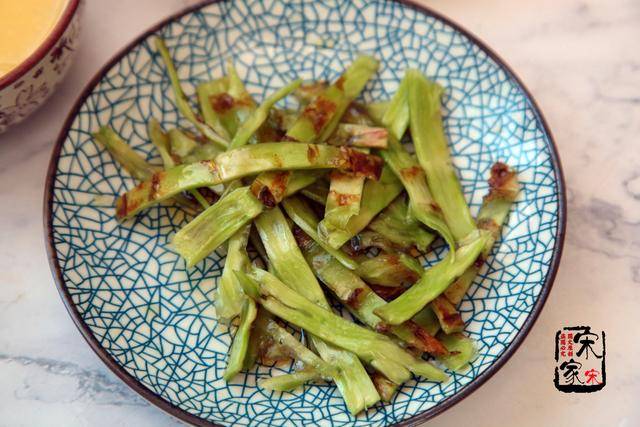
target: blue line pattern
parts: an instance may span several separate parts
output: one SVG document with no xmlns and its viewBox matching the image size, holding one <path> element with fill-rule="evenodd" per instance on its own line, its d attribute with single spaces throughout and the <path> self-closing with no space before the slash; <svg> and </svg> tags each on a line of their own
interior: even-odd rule
<svg viewBox="0 0 640 427">
<path fill-rule="evenodd" d="M 227 327 L 217 323 L 212 301 L 224 261 L 224 250 L 217 251 L 189 271 L 170 247 L 171 236 L 190 219 L 181 209 L 159 205 L 120 225 L 114 218 L 113 200 L 135 183 L 89 135 L 101 125 L 109 124 L 149 161 L 161 164 L 146 136 L 146 122 L 156 116 L 166 127 L 189 126 L 178 115 L 167 76 L 150 38 L 133 47 L 101 80 L 79 110 L 63 145 L 55 176 L 52 213 L 54 245 L 66 286 L 81 316 L 100 343 L 125 370 L 153 392 L 193 415 L 224 425 L 281 425 L 379 426 L 401 421 L 433 407 L 457 393 L 498 360 L 529 316 L 547 278 L 558 229 L 559 194 L 551 157 L 550 140 L 523 89 L 473 42 L 447 24 L 404 5 L 382 0 L 336 1 L 237 0 L 209 5 L 168 24 L 160 32 L 172 51 L 187 93 L 193 95 L 196 83 L 223 75 L 227 58 L 233 59 L 249 90 L 258 101 L 298 76 L 310 80 L 335 78 L 360 51 L 381 59 L 381 71 L 363 95 L 368 100 L 387 99 L 393 94 L 406 68 L 417 67 L 446 88 L 444 102 L 445 124 L 465 194 L 475 214 L 488 187 L 486 180 L 492 163 L 500 159 L 518 170 L 523 189 L 498 243 L 461 305 L 468 333 L 478 341 L 479 353 L 469 372 L 453 374 L 445 384 L 414 380 L 404 385 L 391 404 L 377 406 L 355 418 L 349 415 L 334 385 L 308 385 L 294 394 L 271 393 L 256 386 L 257 379 L 288 371 L 291 367 L 258 367 L 226 384 L 221 378 L 231 337 Z M 424 264 L 440 259 L 445 245 L 439 244 Z"/>
</svg>

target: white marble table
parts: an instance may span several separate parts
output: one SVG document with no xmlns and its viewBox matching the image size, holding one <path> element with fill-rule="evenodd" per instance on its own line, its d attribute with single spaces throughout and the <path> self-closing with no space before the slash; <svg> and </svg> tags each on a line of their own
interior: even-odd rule
<svg viewBox="0 0 640 427">
<path fill-rule="evenodd" d="M 550 298 L 531 334 L 513 358 L 497 375 L 467 399 L 428 424 L 434 426 L 540 426 L 640 426 L 640 389 L 638 328 L 630 322 L 640 320 L 640 2 L 636 0 L 482 0 L 422 0 L 482 37 L 516 69 L 538 100 L 557 139 L 569 190 L 568 232 L 562 264 Z M 194 1 L 190 0 L 87 0 L 81 47 L 69 77 L 50 102 L 26 123 L 0 136 L 0 395 L 0 426 L 168 426 L 181 424 L 135 395 L 98 360 L 78 333 L 57 295 L 45 256 L 42 227 L 42 196 L 45 173 L 54 139 L 72 103 L 97 69 L 119 48 L 152 23 Z M 576 395 L 558 393 L 552 385 L 554 332 L 564 325 L 587 324 L 607 332 L 608 362 L 608 385 L 599 393 Z"/>
</svg>

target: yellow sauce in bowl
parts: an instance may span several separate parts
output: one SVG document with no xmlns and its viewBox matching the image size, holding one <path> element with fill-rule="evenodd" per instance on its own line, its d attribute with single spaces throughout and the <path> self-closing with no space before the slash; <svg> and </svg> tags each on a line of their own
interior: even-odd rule
<svg viewBox="0 0 640 427">
<path fill-rule="evenodd" d="M 52 31 L 59 20 L 69 0 L 0 0 L 0 77 L 6 75 L 34 53 Z"/>
</svg>

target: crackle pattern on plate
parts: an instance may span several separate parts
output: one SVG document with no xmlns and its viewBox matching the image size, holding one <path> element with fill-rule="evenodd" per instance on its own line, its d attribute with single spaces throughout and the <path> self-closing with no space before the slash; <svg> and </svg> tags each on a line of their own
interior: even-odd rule
<svg viewBox="0 0 640 427">
<path fill-rule="evenodd" d="M 406 68 L 417 67 L 446 88 L 444 103 L 445 123 L 464 192 L 475 214 L 488 188 L 486 181 L 493 161 L 501 160 L 518 170 L 523 188 L 501 237 L 460 307 L 470 335 L 478 341 L 478 356 L 465 374 L 452 373 L 449 381 L 442 384 L 414 380 L 405 384 L 390 404 L 380 405 L 355 418 L 349 415 L 334 385 L 308 385 L 294 394 L 271 393 L 256 386 L 256 380 L 285 371 L 290 367 L 258 367 L 226 384 L 221 378 L 231 337 L 226 327 L 217 323 L 212 301 L 224 261 L 224 250 L 217 251 L 189 271 L 169 246 L 170 238 L 189 218 L 179 209 L 159 205 L 120 225 L 114 220 L 113 199 L 135 183 L 91 138 L 90 133 L 106 123 L 114 127 L 138 152 L 153 162 L 161 163 L 146 136 L 146 121 L 156 116 L 166 128 L 187 125 L 179 118 L 164 69 L 149 37 L 134 47 L 110 69 L 82 104 L 63 144 L 53 185 L 52 218 L 54 247 L 66 288 L 83 320 L 105 350 L 131 375 L 159 396 L 191 414 L 223 425 L 384 425 L 401 421 L 434 407 L 457 393 L 496 361 L 518 334 L 542 291 L 557 240 L 559 197 L 549 138 L 523 89 L 479 47 L 446 23 L 407 6 L 387 1 L 316 1 L 245 0 L 212 4 L 169 23 L 159 31 L 172 51 L 187 93 L 193 93 L 196 83 L 223 75 L 226 59 L 232 58 L 249 91 L 259 100 L 292 79 L 333 79 L 360 51 L 376 56 L 382 63 L 380 74 L 366 87 L 365 99 L 386 99 L 393 94 Z M 446 247 L 440 243 L 424 262 L 428 264 L 441 258 Z"/>
</svg>

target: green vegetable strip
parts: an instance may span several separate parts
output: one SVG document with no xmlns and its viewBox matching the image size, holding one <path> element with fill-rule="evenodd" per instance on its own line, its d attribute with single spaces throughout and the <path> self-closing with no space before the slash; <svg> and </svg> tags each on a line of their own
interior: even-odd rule
<svg viewBox="0 0 640 427">
<path fill-rule="evenodd" d="M 304 109 L 300 115 L 287 132 L 286 139 L 305 143 L 325 141 L 334 131 L 338 125 L 342 116 L 350 104 L 361 92 L 367 82 L 377 70 L 378 62 L 373 58 L 366 56 L 360 56 L 353 62 L 336 82 L 319 93 Z M 266 181 L 274 180 L 273 173 L 267 173 L 265 177 L 260 178 Z"/>
<path fill-rule="evenodd" d="M 232 343 L 230 350 L 226 369 L 222 377 L 228 382 L 234 377 L 243 369 L 245 358 L 249 344 L 250 332 L 251 326 L 256 317 L 257 309 L 255 302 L 249 299 L 245 299 L 244 305 L 242 309 L 240 324 Z"/>
<path fill-rule="evenodd" d="M 339 248 L 365 228 L 378 213 L 382 210 L 402 192 L 402 185 L 388 168 L 384 167 L 379 181 L 367 180 L 364 186 L 359 214 L 350 218 L 344 229 L 335 230 L 331 230 L 328 234 L 319 236 L 329 245 L 334 248 Z"/>
<path fill-rule="evenodd" d="M 271 268 L 286 285 L 282 284 L 285 288 L 290 287 L 321 306 L 329 309 L 329 305 L 320 286 L 301 253 L 291 232 L 289 225 L 280 209 L 276 208 L 266 211 L 255 220 L 255 224 L 265 247 Z M 376 403 L 379 399 L 377 392 L 360 361 L 353 354 L 333 347 L 317 337 L 310 331 L 312 333 L 311 340 L 321 357 L 327 362 L 339 368 L 340 372 L 334 379 L 351 413 L 356 413 Z"/>
<path fill-rule="evenodd" d="M 170 152 L 175 156 L 182 158 L 191 154 L 200 144 L 195 138 L 195 136 L 186 134 L 186 133 L 178 129 L 172 129 L 168 131 L 169 144 Z M 218 148 L 218 153 L 220 152 Z"/>
<path fill-rule="evenodd" d="M 262 388 L 269 390 L 285 392 L 294 390 L 303 384 L 320 378 L 320 375 L 314 370 L 302 370 L 288 374 L 276 376 L 260 381 L 259 384 Z"/>
<path fill-rule="evenodd" d="M 437 317 L 429 305 L 420 311 L 412 317 L 412 320 L 426 330 L 430 335 L 435 336 L 440 329 L 440 325 Z"/>
<path fill-rule="evenodd" d="M 324 218 L 319 225 L 321 234 L 326 235 L 333 230 L 345 228 L 349 219 L 359 213 L 365 178 L 351 175 L 337 171 L 332 171 L 330 178 L 330 186 L 325 208 L 325 214 Z"/>
<path fill-rule="evenodd" d="M 390 402 L 395 394 L 399 386 L 389 380 L 381 374 L 375 371 L 372 375 L 372 380 L 381 397 L 384 402 Z"/>
<path fill-rule="evenodd" d="M 408 98 L 409 87 L 410 83 L 409 79 L 405 77 L 400 83 L 395 95 L 390 102 L 386 105 L 386 109 L 379 122 L 381 123 L 389 129 L 390 133 L 397 141 L 401 140 L 409 125 L 410 117 Z"/>
<path fill-rule="evenodd" d="M 318 180 L 311 185 L 302 190 L 301 194 L 313 201 L 320 204 L 325 205 L 328 195 L 328 186 L 325 180 Z"/>
<path fill-rule="evenodd" d="M 198 163 L 177 166 L 169 170 L 155 173 L 149 179 L 119 198 L 117 202 L 116 211 L 118 218 L 127 217 L 181 192 L 200 187 L 211 186 L 230 181 L 267 170 L 282 169 L 321 169 L 338 168 L 375 178 L 380 174 L 381 159 L 375 156 L 370 156 L 346 147 L 337 148 L 323 145 L 292 143 L 264 143 L 241 147 L 218 155 L 215 161 L 205 161 Z"/>
<path fill-rule="evenodd" d="M 197 86 L 196 91 L 200 107 L 205 123 L 213 129 L 223 138 L 227 140 L 231 140 L 231 136 L 225 127 L 222 123 L 221 119 L 214 109 L 211 101 L 212 97 L 225 93 L 228 88 L 229 82 L 228 77 L 222 77 L 222 78 L 207 82 L 202 83 Z"/>
<path fill-rule="evenodd" d="M 340 123 L 334 134 L 326 142 L 331 145 L 370 148 L 376 148 L 383 149 L 387 148 L 388 142 L 388 132 L 386 128 L 354 124 L 348 124 Z"/>
<path fill-rule="evenodd" d="M 414 258 L 402 253 L 382 253 L 372 258 L 364 256 L 359 259 L 359 265 L 355 272 L 368 283 L 383 286 L 397 287 L 407 283 L 412 284 L 416 282 L 421 276 L 423 271 L 422 267 Z"/>
<path fill-rule="evenodd" d="M 316 275 L 350 310 L 360 321 L 375 330 L 392 333 L 416 349 L 433 354 L 443 354 L 447 351 L 439 342 L 416 324 L 412 322 L 395 326 L 386 325 L 373 311 L 377 308 L 385 305 L 385 301 L 370 289 L 356 274 L 345 267 L 302 232 L 297 232 L 296 238 L 305 255 L 306 260 Z"/>
<path fill-rule="evenodd" d="M 279 101 L 300 86 L 302 80 L 296 80 L 279 90 L 270 97 L 265 100 L 239 127 L 230 144 L 230 148 L 236 148 L 246 144 L 249 140 L 267 119 L 271 108 Z"/>
<path fill-rule="evenodd" d="M 369 224 L 368 228 L 378 233 L 397 246 L 406 251 L 415 246 L 419 250 L 424 252 L 434 240 L 435 236 L 424 229 L 421 225 L 412 215 L 408 215 L 409 208 L 404 195 L 397 198 L 386 208 Z"/>
<path fill-rule="evenodd" d="M 230 320 L 240 314 L 245 297 L 233 271 L 244 270 L 250 265 L 250 261 L 246 251 L 246 247 L 248 240 L 250 229 L 250 223 L 241 227 L 239 231 L 232 235 L 229 240 L 223 272 L 218 283 L 218 294 L 215 301 L 216 313 L 219 319 L 223 319 Z"/>
<path fill-rule="evenodd" d="M 434 230 L 444 238 L 451 250 L 455 252 L 455 240 L 428 188 L 424 170 L 418 164 L 410 154 L 403 147 L 399 140 L 406 129 L 409 117 L 407 99 L 408 78 L 406 76 L 401 83 L 400 88 L 392 100 L 388 110 L 383 117 L 382 123 L 389 129 L 391 129 L 388 140 L 388 149 L 379 151 L 381 155 L 402 182 L 409 195 L 411 212 L 413 216 L 428 227 Z"/>
<path fill-rule="evenodd" d="M 206 210 L 175 234 L 173 241 L 174 248 L 187 262 L 187 266 L 191 267 L 204 258 L 233 235 L 246 224 L 262 212 L 263 206 L 251 193 L 248 187 L 243 187 L 233 191 Z"/>
<path fill-rule="evenodd" d="M 166 45 L 162 39 L 158 37 L 156 40 L 156 48 L 160 53 L 165 64 L 173 89 L 177 106 L 182 115 L 196 127 L 207 138 L 222 148 L 227 148 L 228 142 L 219 135 L 198 117 L 196 115 L 191 108 L 186 96 L 183 92 L 175 66 Z"/>
<path fill-rule="evenodd" d="M 136 180 L 143 181 L 149 178 L 160 169 L 148 163 L 122 140 L 118 134 L 108 127 L 104 126 L 92 135 L 100 144 L 106 148 L 116 161 L 126 169 Z"/>
<path fill-rule="evenodd" d="M 152 143 L 160 153 L 165 169 L 173 168 L 176 164 L 174 159 L 170 153 L 170 142 L 169 138 L 162 129 L 158 121 L 152 118 L 149 122 L 148 127 L 148 131 L 149 137 Z M 207 200 L 203 197 L 197 189 L 193 189 L 188 192 L 198 201 L 199 204 L 205 209 L 209 207 L 210 205 Z"/>
<path fill-rule="evenodd" d="M 261 174 L 255 179 L 251 185 L 251 192 L 268 208 L 272 208 L 282 201 L 286 196 L 291 194 L 290 188 L 293 184 L 297 188 L 305 187 L 312 184 L 325 173 L 323 171 L 311 170 L 298 170 L 290 174 L 286 171 L 270 174 Z"/>
<path fill-rule="evenodd" d="M 322 93 L 326 90 L 329 85 L 327 81 L 314 81 L 314 82 L 302 84 L 295 92 L 294 95 L 302 105 L 307 105 Z"/>
<path fill-rule="evenodd" d="M 460 333 L 450 334 L 452 335 L 439 334 L 438 338 L 449 351 L 448 355 L 438 357 L 439 361 L 452 370 L 459 371 L 470 363 L 474 358 L 477 352 L 475 342 L 471 338 L 467 337 Z"/>
<path fill-rule="evenodd" d="M 476 229 L 476 225 L 471 215 L 453 166 L 444 131 L 440 108 L 441 87 L 429 82 L 418 70 L 408 70 L 405 77 L 411 81 L 411 87 L 409 91 L 410 129 L 419 163 L 426 172 L 428 184 L 434 199 L 442 211 L 444 218 L 456 241 L 460 241 Z"/>
<path fill-rule="evenodd" d="M 442 293 L 429 304 L 435 314 L 442 329 L 446 334 L 450 334 L 464 331 L 464 321 L 454 305 Z"/>
<path fill-rule="evenodd" d="M 383 101 L 365 104 L 365 109 L 370 118 L 376 123 L 382 123 L 383 118 L 389 108 L 391 104 L 391 100 Z"/>
<path fill-rule="evenodd" d="M 339 347 L 352 352 L 396 384 L 401 384 L 411 378 L 411 372 L 432 381 L 443 381 L 447 379 L 447 374 L 425 361 L 416 358 L 394 343 L 390 338 L 360 326 L 341 317 L 327 309 L 315 304 L 281 282 L 274 276 L 264 270 L 254 269 L 250 276 L 240 272 L 241 281 L 246 294 L 258 301 L 262 306 L 273 314 Z"/>
<path fill-rule="evenodd" d="M 342 116 L 350 104 L 361 92 L 368 81 L 378 69 L 378 61 L 368 56 L 360 56 L 349 66 L 340 78 L 316 97 L 307 105 L 294 125 L 289 129 L 287 136 L 297 141 L 306 142 L 325 141 L 334 131 L 338 125 Z"/>
<path fill-rule="evenodd" d="M 446 289 L 442 297 L 449 301 L 453 307 L 459 304 L 481 268 L 482 261 L 488 257 L 495 242 L 499 237 L 503 224 L 519 191 L 519 186 L 516 173 L 503 163 L 499 162 L 493 165 L 489 179 L 490 191 L 485 197 L 478 216 L 478 227 L 487 233 L 488 237 L 479 260 L 470 267 Z M 441 305 L 432 307 L 439 319 L 448 319 L 446 309 L 450 308 L 446 303 L 441 301 Z M 449 333 L 456 329 L 450 327 L 445 321 L 441 322 L 444 332 Z"/>
<path fill-rule="evenodd" d="M 286 348 L 292 358 L 303 363 L 306 369 L 311 369 L 315 371 L 324 379 L 329 380 L 339 374 L 338 370 L 323 360 L 306 347 L 291 334 L 274 320 L 268 316 L 264 316 L 257 321 L 264 323 L 264 324 L 256 327 L 262 327 L 266 333 L 273 341 Z"/>
<path fill-rule="evenodd" d="M 384 306 L 375 310 L 375 313 L 390 324 L 399 324 L 408 320 L 439 295 L 459 276 L 471 265 L 476 261 L 487 240 L 486 236 L 479 235 L 465 245 L 461 246 L 456 253 L 455 258 L 451 252 L 439 263 L 427 270 L 419 281 L 397 298 Z"/>
<path fill-rule="evenodd" d="M 358 268 L 358 263 L 341 250 L 333 248 L 325 243 L 318 235 L 316 231 L 318 224 L 315 214 L 305 201 L 298 197 L 293 196 L 282 201 L 282 205 L 290 219 L 292 219 L 294 223 L 323 248 L 327 252 L 336 259 L 343 265 L 350 270 L 354 270 Z"/>
</svg>

